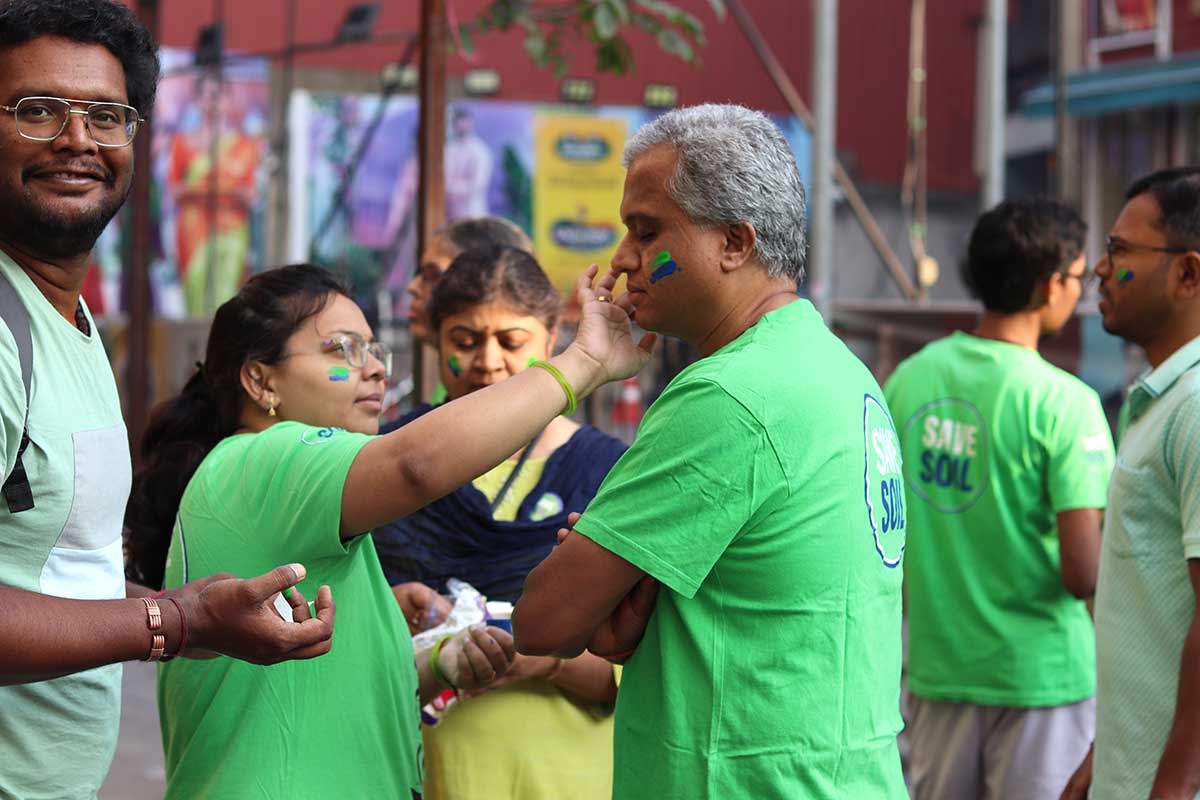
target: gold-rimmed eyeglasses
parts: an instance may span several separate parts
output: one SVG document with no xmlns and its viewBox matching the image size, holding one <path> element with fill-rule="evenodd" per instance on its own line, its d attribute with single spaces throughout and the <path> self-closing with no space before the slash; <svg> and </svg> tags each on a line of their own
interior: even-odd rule
<svg viewBox="0 0 1200 800">
<path fill-rule="evenodd" d="M 34 96 L 19 99 L 14 106 L 0 105 L 0 109 L 13 113 L 18 134 L 27 139 L 42 142 L 52 141 L 58 138 L 66 128 L 72 114 L 84 116 L 89 133 L 98 147 L 119 148 L 128 146 L 134 139 L 141 123 L 145 121 L 133 107 L 124 104 L 51 97 Z M 76 105 L 85 106 L 81 110 Z"/>
</svg>

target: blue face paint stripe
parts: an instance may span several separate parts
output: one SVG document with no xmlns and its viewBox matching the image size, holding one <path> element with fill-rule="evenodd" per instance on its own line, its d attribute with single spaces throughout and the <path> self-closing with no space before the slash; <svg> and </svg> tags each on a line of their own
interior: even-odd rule
<svg viewBox="0 0 1200 800">
<path fill-rule="evenodd" d="M 682 270 L 674 260 L 670 260 L 658 267 L 650 276 L 650 283 L 655 284 L 660 280 Z"/>
</svg>

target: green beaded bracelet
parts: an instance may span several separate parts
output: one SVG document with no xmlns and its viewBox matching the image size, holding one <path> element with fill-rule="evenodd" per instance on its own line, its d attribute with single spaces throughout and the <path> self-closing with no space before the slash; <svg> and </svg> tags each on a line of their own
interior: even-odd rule
<svg viewBox="0 0 1200 800">
<path fill-rule="evenodd" d="M 574 414 L 577 408 L 577 399 L 573 389 L 570 384 L 562 373 L 558 368 L 546 361 L 531 359 L 527 366 L 534 367 L 538 367 L 548 372 L 557 381 L 567 397 L 567 404 L 566 409 L 562 412 L 564 416 L 570 416 Z"/>
</svg>

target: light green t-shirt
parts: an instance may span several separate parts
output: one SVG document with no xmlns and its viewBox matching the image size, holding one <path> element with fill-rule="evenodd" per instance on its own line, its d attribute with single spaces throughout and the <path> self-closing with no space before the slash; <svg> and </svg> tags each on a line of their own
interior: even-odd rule
<svg viewBox="0 0 1200 800">
<path fill-rule="evenodd" d="M 804 798 L 808 800 L 907 798 L 895 740 L 899 729 L 901 570 L 905 527 L 901 467 L 894 429 L 871 374 L 826 327 L 808 301 L 798 300 L 768 314 L 728 346 L 685 369 L 648 410 L 634 444 L 611 471 L 575 529 L 658 579 L 663 587 L 642 641 L 624 671 L 615 712 L 614 798 Z"/>
<path fill-rule="evenodd" d="M 1188 560 L 1200 558 L 1200 341 L 1197 337 L 1134 385 L 1126 405 L 1128 424 L 1122 434 L 1108 499 L 1096 602 L 1097 654 L 1098 667 L 1097 724 L 1092 792 L 1092 800 L 1119 800 L 1148 797 L 1175 715 L 1182 650 L 1196 608 L 1196 597 L 1189 577 Z"/>
<path fill-rule="evenodd" d="M 33 346 L 33 373 L 28 423 L 29 445 L 22 457 L 34 495 L 35 508 L 13 515 L 0 498 L 0 584 L 57 596 L 84 599 L 112 599 L 125 597 L 121 531 L 131 478 L 129 447 L 113 374 L 91 315 L 83 308 L 92 330 L 88 336 L 58 313 L 19 267 L 0 253 L 0 269 L 17 290 L 29 317 Z M 120 710 L 121 666 L 112 665 L 53 680 L 17 686 L 0 687 L 0 798 L 85 800 L 95 796 L 106 775 L 115 750 Z M 0 320 L 0 451 L 3 455 L 3 478 L 13 469 L 25 419 L 26 401 L 15 342 L 7 326 Z"/>
<path fill-rule="evenodd" d="M 1056 513 L 1072 509 L 1103 508 L 1113 455 L 1111 435 L 1097 394 L 1075 377 L 1051 365 L 1033 349 L 958 332 L 930 344 L 900 365 L 886 383 L 887 400 L 900 429 L 908 493 L 909 541 L 906 568 L 909 649 L 907 679 L 910 690 L 922 698 L 1018 707 L 1052 706 L 1079 701 L 1095 693 L 1094 632 L 1085 604 L 1066 591 L 1061 577 Z"/>
<path fill-rule="evenodd" d="M 343 542 L 338 535 L 344 482 L 357 453 L 372 437 L 284 421 L 259 434 L 240 434 L 222 441 L 202 463 L 185 491 L 168 556 L 166 583 L 168 588 L 221 571 L 249 578 L 291 561 L 305 564 L 308 575 L 299 588 L 311 601 L 322 583 L 330 585 L 338 610 L 334 646 L 329 655 L 263 667 L 224 657 L 204 661 L 176 660 L 160 666 L 158 695 L 167 772 L 168 799 L 221 798 L 256 800 L 299 798 L 409 798 L 422 787 L 417 685 L 411 640 L 379 564 L 370 535 Z"/>
</svg>

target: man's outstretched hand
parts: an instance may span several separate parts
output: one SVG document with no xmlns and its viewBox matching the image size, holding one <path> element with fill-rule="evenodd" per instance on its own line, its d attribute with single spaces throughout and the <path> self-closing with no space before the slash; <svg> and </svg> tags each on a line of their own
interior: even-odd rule
<svg viewBox="0 0 1200 800">
<path fill-rule="evenodd" d="M 335 607 L 329 586 L 321 586 L 317 592 L 314 617 L 304 596 L 296 589 L 286 596 L 292 611 L 292 622 L 282 619 L 273 602 L 275 596 L 302 581 L 307 573 L 302 564 L 292 564 L 279 567 L 256 578 L 238 579 L 228 574 L 219 574 L 185 584 L 167 595 L 183 606 L 187 616 L 189 635 L 184 657 L 204 657 L 216 653 L 263 665 L 289 660 L 314 658 L 331 650 L 335 615 Z"/>
</svg>

